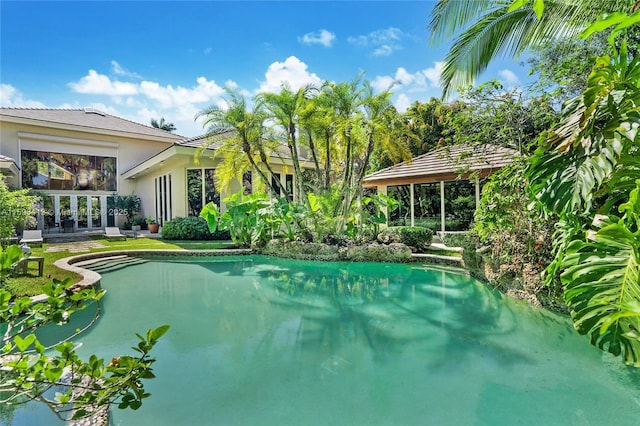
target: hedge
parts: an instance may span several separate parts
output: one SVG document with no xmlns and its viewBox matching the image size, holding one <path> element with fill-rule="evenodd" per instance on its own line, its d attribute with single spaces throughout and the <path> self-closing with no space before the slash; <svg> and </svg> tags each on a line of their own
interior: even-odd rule
<svg viewBox="0 0 640 426">
<path fill-rule="evenodd" d="M 229 240 L 230 238 L 228 231 L 217 231 L 213 233 L 210 232 L 206 222 L 203 218 L 194 216 L 190 217 L 177 217 L 165 223 L 162 228 L 162 238 L 169 240 Z"/>
</svg>

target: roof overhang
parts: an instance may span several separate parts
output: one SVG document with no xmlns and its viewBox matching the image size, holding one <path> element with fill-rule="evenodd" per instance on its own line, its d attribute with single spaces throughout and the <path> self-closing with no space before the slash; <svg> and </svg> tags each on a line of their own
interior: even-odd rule
<svg viewBox="0 0 640 426">
<path fill-rule="evenodd" d="M 482 179 L 488 176 L 495 171 L 499 169 L 499 167 L 494 169 L 484 169 L 467 173 L 449 173 L 433 174 L 417 175 L 409 177 L 402 177 L 386 179 L 372 179 L 363 181 L 362 186 L 366 188 L 374 188 L 380 186 L 391 186 L 411 184 L 430 183 L 435 183 L 443 181 L 468 180 Z"/>
<path fill-rule="evenodd" d="M 490 144 L 473 146 L 457 145 L 439 148 L 410 160 L 372 173 L 366 176 L 363 181 L 363 186 L 368 187 L 422 183 L 426 183 L 464 179 L 484 178 L 499 169 L 512 162 L 517 153 L 515 150 Z"/>
<path fill-rule="evenodd" d="M 124 179 L 135 179 L 158 170 L 174 156 L 187 156 L 194 157 L 198 147 L 190 146 L 182 146 L 178 142 L 121 174 Z M 292 159 L 273 155 L 271 161 L 281 161 L 283 165 L 292 166 Z M 309 169 L 314 167 L 313 163 L 307 160 L 300 160 L 300 166 L 305 169 Z M 213 156 L 216 150 L 208 148 L 203 151 L 202 156 Z"/>
<path fill-rule="evenodd" d="M 8 158 L 2 158 L 4 159 L 0 159 L 0 172 L 5 175 L 10 175 L 17 176 L 20 172 L 20 170 L 15 162 L 15 160 Z"/>
<path fill-rule="evenodd" d="M 186 155 L 193 156 L 196 148 L 184 147 L 175 144 L 158 153 L 121 174 L 124 179 L 135 179 L 139 177 L 155 171 L 163 167 L 166 162 L 173 157 L 179 155 Z"/>
<path fill-rule="evenodd" d="M 142 139 L 155 142 L 174 143 L 183 137 L 177 135 L 169 136 L 161 136 L 142 134 L 131 132 L 115 130 L 103 129 L 78 125 L 69 124 L 37 119 L 33 118 L 17 117 L 0 112 L 0 122 L 4 122 L 27 125 L 43 127 L 50 129 L 79 132 L 111 136 L 116 137 Z"/>
</svg>

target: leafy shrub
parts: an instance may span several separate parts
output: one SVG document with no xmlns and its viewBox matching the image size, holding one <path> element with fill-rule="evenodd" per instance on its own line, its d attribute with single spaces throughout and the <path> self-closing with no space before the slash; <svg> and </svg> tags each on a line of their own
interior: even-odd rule
<svg viewBox="0 0 640 426">
<path fill-rule="evenodd" d="M 431 229 L 422 227 L 399 227 L 400 242 L 408 246 L 416 248 L 420 250 L 424 250 L 428 248 L 431 244 L 433 239 L 433 232 Z"/>
<path fill-rule="evenodd" d="M 398 242 L 422 251 L 427 249 L 430 246 L 433 239 L 433 232 L 431 229 L 422 227 L 389 227 L 382 230 L 377 236 L 377 240 L 383 244 L 398 243 Z"/>
<path fill-rule="evenodd" d="M 146 218 L 142 217 L 134 217 L 133 219 L 132 217 L 131 224 L 133 226 L 141 226 L 141 229 L 145 230 L 149 227 L 147 227 L 147 222 Z"/>
<path fill-rule="evenodd" d="M 200 217 L 176 217 L 170 221 L 166 222 L 162 229 L 162 235 L 164 239 L 173 240 L 226 240 L 230 239 L 228 231 L 224 231 L 216 230 L 216 232 L 210 232 L 206 221 Z"/>
</svg>

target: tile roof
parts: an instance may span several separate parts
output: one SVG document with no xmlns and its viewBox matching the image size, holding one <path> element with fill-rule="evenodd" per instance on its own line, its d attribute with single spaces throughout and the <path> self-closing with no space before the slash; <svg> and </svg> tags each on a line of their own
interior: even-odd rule
<svg viewBox="0 0 640 426">
<path fill-rule="evenodd" d="M 0 155 L 0 162 L 11 162 L 15 163 L 15 159 L 12 158 L 4 155 Z"/>
<path fill-rule="evenodd" d="M 34 108 L 0 108 L 0 120 L 4 117 L 10 117 L 34 120 L 50 123 L 62 124 L 101 130 L 130 133 L 139 136 L 145 136 L 165 138 L 173 141 L 185 138 L 179 135 L 173 134 L 167 131 L 138 123 L 102 112 L 97 110 L 88 108 L 84 109 L 56 109 Z"/>
<path fill-rule="evenodd" d="M 198 148 L 207 142 L 207 135 L 203 135 L 182 140 L 175 143 L 179 146 Z M 236 132 L 232 131 L 227 131 L 216 134 L 216 140 L 206 148 L 212 150 L 216 150 L 220 148 L 223 140 L 232 136 Z M 280 144 L 277 149 L 277 154 L 272 155 L 272 157 L 277 157 L 286 159 L 290 159 L 291 155 L 289 149 L 285 144 Z M 303 153 L 299 153 L 299 161 L 310 161 Z"/>
<path fill-rule="evenodd" d="M 364 183 L 370 183 L 388 180 L 398 180 L 422 177 L 426 179 L 444 175 L 457 174 L 461 171 L 489 171 L 498 169 L 510 163 L 517 154 L 515 150 L 494 145 L 486 144 L 487 145 L 472 146 L 458 145 L 443 147 L 414 158 L 410 161 L 401 163 L 368 175 L 364 178 Z"/>
</svg>

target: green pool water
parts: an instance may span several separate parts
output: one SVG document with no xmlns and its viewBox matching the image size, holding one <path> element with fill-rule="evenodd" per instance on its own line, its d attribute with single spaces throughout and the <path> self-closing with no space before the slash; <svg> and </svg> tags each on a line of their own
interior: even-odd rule
<svg viewBox="0 0 640 426">
<path fill-rule="evenodd" d="M 80 338 L 83 354 L 96 353 L 106 359 L 129 350 L 136 341 L 134 334 L 166 323 L 172 326 L 155 349 L 157 378 L 146 383 L 152 395 L 138 411 L 111 410 L 114 425 L 510 425 L 637 425 L 640 418 L 640 378 L 638 372 L 596 349 L 574 332 L 567 318 L 508 299 L 468 276 L 411 265 L 364 263 L 327 263 L 284 260 L 264 257 L 155 259 L 109 272 L 103 272 L 102 286 L 108 291 L 99 323 Z M 25 409 L 14 412 L 14 424 L 49 424 L 41 410 Z"/>
</svg>

